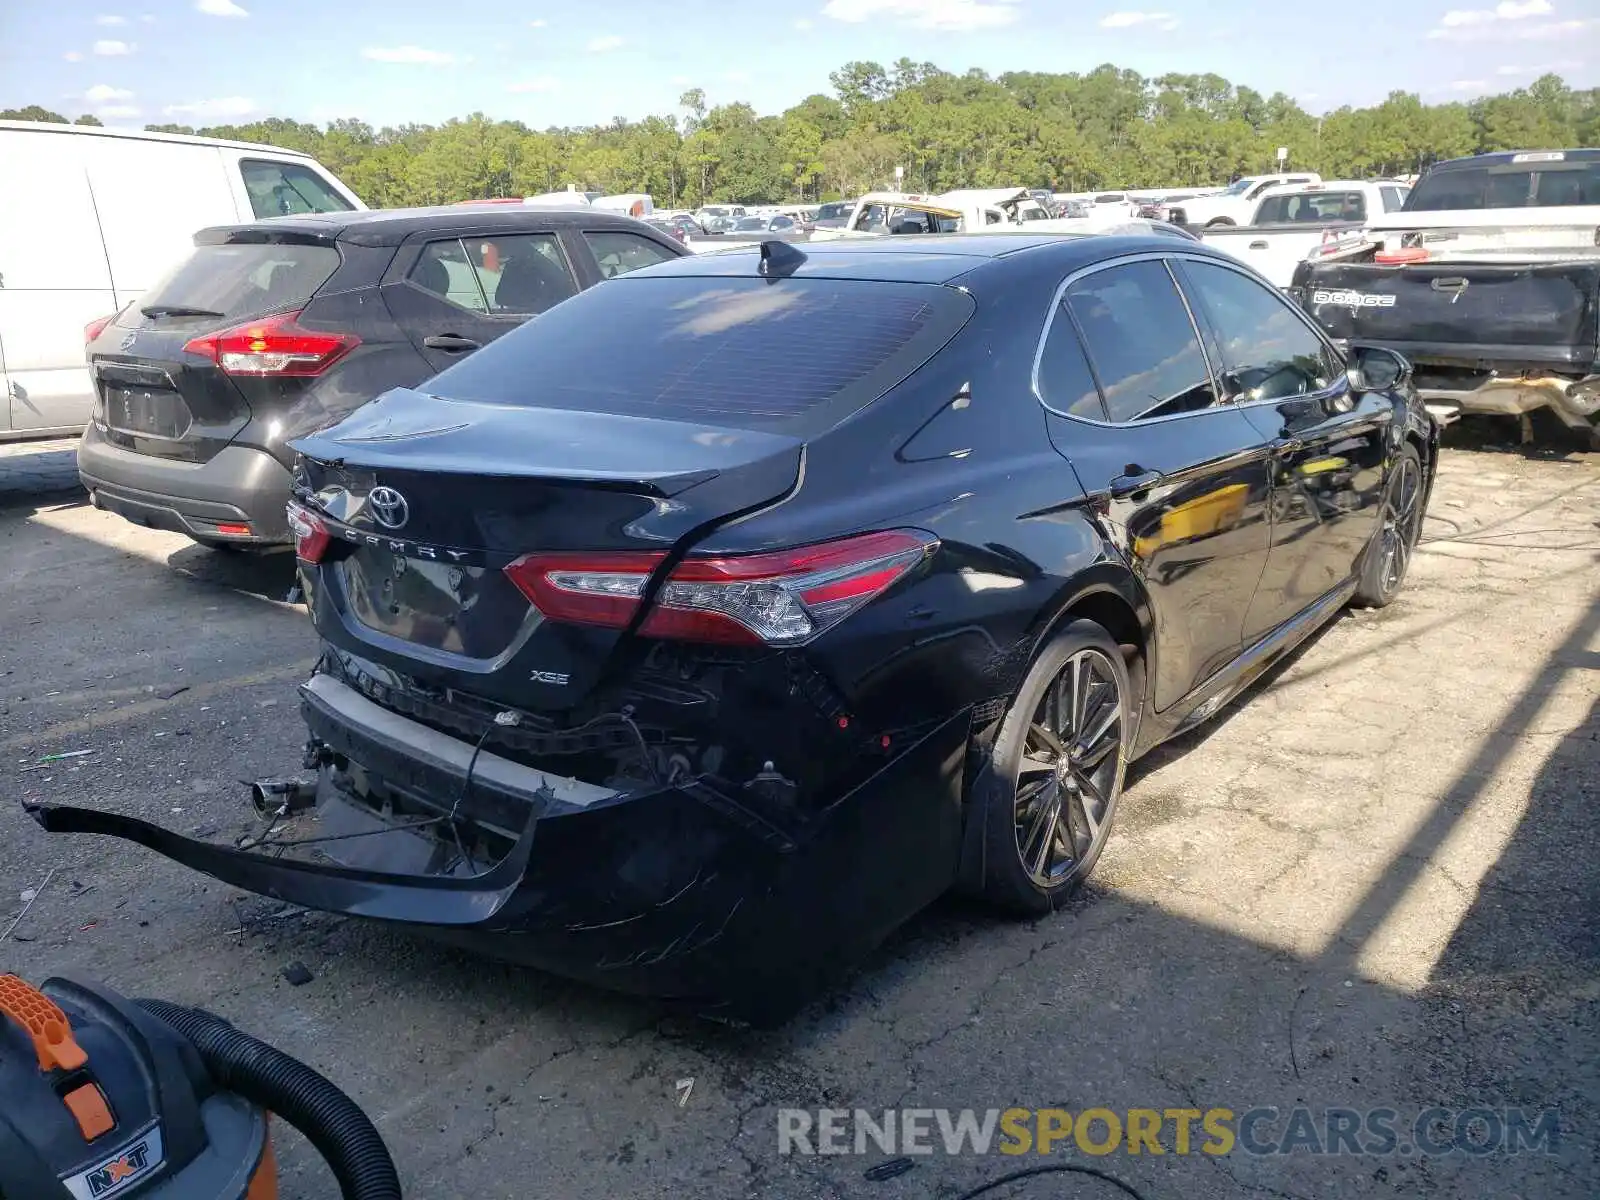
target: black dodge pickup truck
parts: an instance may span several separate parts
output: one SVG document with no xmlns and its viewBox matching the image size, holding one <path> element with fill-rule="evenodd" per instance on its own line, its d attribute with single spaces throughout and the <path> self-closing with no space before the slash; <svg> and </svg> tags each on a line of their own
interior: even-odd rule
<svg viewBox="0 0 1600 1200">
<path fill-rule="evenodd" d="M 1600 445 L 1600 183 L 1600 149 L 1489 154 L 1437 164 L 1417 185 L 1401 210 L 1369 221 L 1367 242 L 1349 253 L 1297 266 L 1290 292 L 1339 342 L 1383 345 L 1403 352 L 1415 365 L 1415 385 L 1432 412 L 1446 423 L 1465 412 L 1522 416 L 1542 408 Z"/>
</svg>

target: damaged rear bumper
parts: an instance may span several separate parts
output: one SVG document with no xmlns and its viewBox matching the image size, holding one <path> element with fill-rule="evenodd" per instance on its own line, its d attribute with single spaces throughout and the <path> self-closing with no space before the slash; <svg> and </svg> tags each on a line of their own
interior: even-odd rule
<svg viewBox="0 0 1600 1200">
<path fill-rule="evenodd" d="M 121 836 L 234 886 L 306 907 L 410 925 L 454 944 L 616 990 L 666 997 L 763 1023 L 782 1019 L 955 881 L 961 838 L 961 785 L 968 734 L 967 713 L 954 716 L 913 742 L 853 790 L 803 812 L 772 806 L 712 776 L 625 794 L 549 774 L 474 746 L 376 705 L 340 681 L 318 674 L 302 690 L 303 709 L 312 733 L 338 761 L 405 792 L 456 807 L 510 848 L 484 870 L 468 875 L 458 861 L 440 870 L 440 840 L 355 801 L 332 767 L 322 766 L 314 809 L 319 830 L 348 840 L 327 843 L 340 862 L 305 861 L 189 839 L 135 818 L 79 808 L 36 804 L 28 810 L 46 830 Z"/>
</svg>

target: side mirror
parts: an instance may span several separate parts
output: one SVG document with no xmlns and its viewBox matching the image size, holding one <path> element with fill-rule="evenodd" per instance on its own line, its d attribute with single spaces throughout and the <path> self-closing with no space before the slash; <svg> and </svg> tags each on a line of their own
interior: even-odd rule
<svg viewBox="0 0 1600 1200">
<path fill-rule="evenodd" d="M 1351 391 L 1358 393 L 1380 392 L 1404 387 L 1412 378 L 1412 365 L 1403 355 L 1390 349 L 1379 347 L 1355 347 L 1346 374 Z"/>
</svg>

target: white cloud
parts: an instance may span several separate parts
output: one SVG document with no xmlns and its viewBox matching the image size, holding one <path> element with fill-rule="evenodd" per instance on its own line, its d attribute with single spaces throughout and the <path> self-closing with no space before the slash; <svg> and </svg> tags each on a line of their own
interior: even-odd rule
<svg viewBox="0 0 1600 1200">
<path fill-rule="evenodd" d="M 65 61 L 75 63 L 83 61 L 84 56 L 81 52 L 75 51 L 68 51 L 62 55 Z"/>
<path fill-rule="evenodd" d="M 540 18 L 529 20 L 528 27 L 536 29 L 545 28 L 548 23 L 546 19 Z"/>
<path fill-rule="evenodd" d="M 908 24 L 916 28 L 945 31 L 966 32 L 1009 25 L 1015 21 L 1019 11 L 1013 0 L 829 0 L 822 10 L 822 15 L 845 23 L 861 23 L 879 16 Z"/>
<path fill-rule="evenodd" d="M 202 14 L 220 17 L 241 18 L 249 16 L 248 11 L 232 0 L 196 0 L 195 9 Z"/>
<path fill-rule="evenodd" d="M 118 88 L 105 84 L 97 84 L 87 90 L 83 98 L 91 104 L 101 104 L 132 99 L 134 95 L 132 91 Z"/>
<path fill-rule="evenodd" d="M 542 76 L 512 83 L 507 87 L 507 91 L 514 94 L 550 93 L 560 89 L 560 81 L 554 77 Z"/>
<path fill-rule="evenodd" d="M 132 54 L 136 48 L 133 44 L 124 41 L 107 39 L 95 41 L 91 49 L 96 56 L 109 57 L 126 56 Z"/>
<path fill-rule="evenodd" d="M 258 111 L 256 103 L 250 98 L 234 96 L 195 101 L 189 103 L 168 106 L 162 110 L 166 116 L 195 118 L 201 121 L 235 119 L 252 115 Z"/>
<path fill-rule="evenodd" d="M 1515 40 L 1540 41 L 1574 37 L 1600 26 L 1600 18 L 1553 20 L 1529 20 L 1551 16 L 1556 11 L 1549 0 L 1503 0 L 1493 8 L 1450 10 L 1443 14 L 1437 26 L 1428 32 L 1428 39 L 1462 42 L 1477 42 Z"/>
<path fill-rule="evenodd" d="M 141 111 L 137 106 L 121 104 L 112 104 L 99 108 L 97 115 L 103 119 L 116 120 L 136 118 L 140 115 Z"/>
<path fill-rule="evenodd" d="M 1553 73 L 1559 73 L 1579 69 L 1585 64 L 1580 60 L 1561 60 L 1540 65 L 1527 66 L 1513 65 L 1503 65 L 1496 68 L 1495 74 L 1504 77 L 1535 77 Z"/>
<path fill-rule="evenodd" d="M 624 39 L 616 35 L 605 35 L 590 40 L 586 47 L 590 53 L 604 53 L 620 48 L 624 43 Z"/>
<path fill-rule="evenodd" d="M 95 24 L 100 26 L 111 27 L 124 26 L 128 24 L 127 19 L 123 16 L 112 14 L 102 14 L 96 16 L 94 20 Z"/>
<path fill-rule="evenodd" d="M 1484 80 L 1458 80 L 1450 82 L 1447 86 L 1449 91 L 1462 92 L 1480 92 L 1487 89 L 1488 85 Z"/>
<path fill-rule="evenodd" d="M 793 26 L 796 30 L 803 31 L 810 31 L 813 27 L 813 23 L 810 19 L 802 18 L 794 21 Z"/>
<path fill-rule="evenodd" d="M 1117 11 L 1109 14 L 1102 18 L 1099 24 L 1101 28 L 1112 29 L 1123 29 L 1149 26 L 1161 31 L 1171 31 L 1177 28 L 1180 23 L 1179 19 L 1167 12 Z"/>
<path fill-rule="evenodd" d="M 363 58 L 374 61 L 388 63 L 409 64 L 447 65 L 457 62 L 456 56 L 448 52 L 429 49 L 412 45 L 404 45 L 393 47 L 371 47 L 363 48 L 360 53 Z"/>
</svg>

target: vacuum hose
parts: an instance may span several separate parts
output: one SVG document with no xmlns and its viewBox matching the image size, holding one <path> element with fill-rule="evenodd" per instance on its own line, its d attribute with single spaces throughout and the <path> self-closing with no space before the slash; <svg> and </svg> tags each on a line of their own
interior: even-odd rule
<svg viewBox="0 0 1600 1200">
<path fill-rule="evenodd" d="M 344 1200 L 402 1200 L 395 1164 L 377 1130 L 355 1103 L 321 1074 L 210 1013 L 160 1000 L 140 999 L 135 1003 L 182 1033 L 194 1044 L 216 1085 L 276 1115 L 301 1132 L 322 1155 L 339 1183 Z"/>
</svg>

